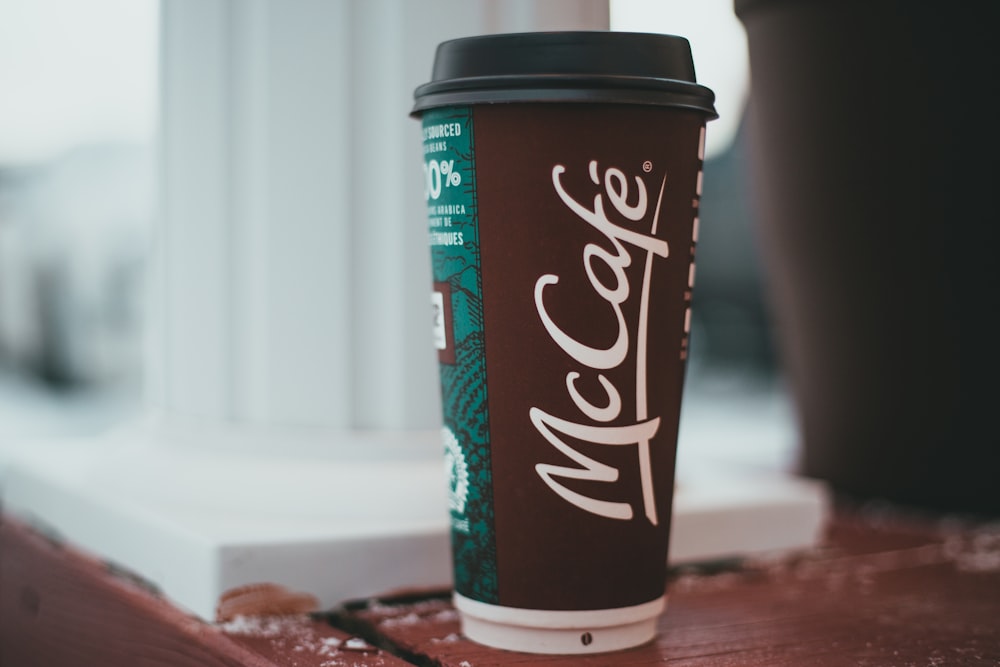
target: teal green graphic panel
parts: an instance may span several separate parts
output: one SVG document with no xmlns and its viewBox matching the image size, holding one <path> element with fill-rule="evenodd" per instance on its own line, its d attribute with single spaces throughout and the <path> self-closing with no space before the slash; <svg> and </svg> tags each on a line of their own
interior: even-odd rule
<svg viewBox="0 0 1000 667">
<path fill-rule="evenodd" d="M 466 107 L 430 110 L 423 115 L 423 140 L 425 184 L 434 285 L 433 298 L 435 343 L 438 348 L 444 419 L 443 437 L 446 463 L 449 473 L 449 496 L 456 589 L 461 595 L 488 603 L 497 603 L 496 560 L 484 339 L 472 111 Z"/>
</svg>

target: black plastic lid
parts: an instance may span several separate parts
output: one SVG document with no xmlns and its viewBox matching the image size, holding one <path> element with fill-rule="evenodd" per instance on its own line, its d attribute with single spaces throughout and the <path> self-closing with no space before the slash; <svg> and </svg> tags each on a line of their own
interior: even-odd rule
<svg viewBox="0 0 1000 667">
<path fill-rule="evenodd" d="M 713 91 L 697 83 L 689 43 L 685 38 L 671 35 L 601 31 L 502 34 L 470 37 L 442 42 L 437 48 L 431 81 L 415 89 L 412 116 L 430 108 L 490 103 L 552 102 L 620 103 L 668 106 L 698 110 L 716 119 Z"/>
</svg>

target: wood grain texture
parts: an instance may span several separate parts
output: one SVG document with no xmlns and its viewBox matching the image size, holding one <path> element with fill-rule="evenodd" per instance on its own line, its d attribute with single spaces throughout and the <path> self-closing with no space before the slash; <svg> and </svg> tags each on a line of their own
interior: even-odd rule
<svg viewBox="0 0 1000 667">
<path fill-rule="evenodd" d="M 183 613 L 136 580 L 7 518 L 0 525 L 0 667 L 118 666 L 161 667 L 404 667 L 409 663 L 432 667 L 670 665 L 693 667 L 755 665 L 839 667 L 854 666 L 1000 665 L 1000 524 L 965 524 L 953 519 L 925 519 L 881 511 L 850 512 L 840 509 L 821 548 L 794 557 L 674 573 L 670 586 L 670 603 L 655 643 L 627 651 L 584 657 L 549 657 L 494 650 L 470 642 L 462 636 L 449 591 L 416 591 L 348 605 L 328 615 L 341 629 L 308 615 L 241 617 L 220 625 L 206 624 Z"/>
<path fill-rule="evenodd" d="M 711 573 L 691 571 L 677 573 L 670 584 L 670 602 L 655 643 L 627 651 L 586 657 L 545 657 L 501 651 L 479 646 L 461 636 L 458 617 L 445 594 L 424 599 L 383 600 L 346 608 L 339 622 L 366 635 L 377 637 L 411 660 L 444 667 L 656 665 L 665 664 L 695 667 L 742 665 L 821 666 L 1000 665 L 1000 525 L 962 526 L 953 521 L 913 521 L 900 515 L 888 521 L 878 515 L 841 515 L 831 526 L 823 548 L 782 561 L 745 563 L 738 569 Z"/>
<path fill-rule="evenodd" d="M 5 516 L 0 527 L 0 667 L 122 666 L 145 667 L 402 667 L 406 663 L 307 615 L 235 619 L 223 625 L 207 624 L 178 610 L 128 574 L 78 552 Z"/>
</svg>

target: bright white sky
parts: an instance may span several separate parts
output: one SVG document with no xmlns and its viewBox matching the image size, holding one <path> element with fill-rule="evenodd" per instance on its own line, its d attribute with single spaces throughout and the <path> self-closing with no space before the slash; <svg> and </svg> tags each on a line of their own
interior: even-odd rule
<svg viewBox="0 0 1000 667">
<path fill-rule="evenodd" d="M 156 125 L 158 0 L 0 0 L 0 165 L 41 161 L 82 142 L 110 140 L 151 142 Z"/>
<path fill-rule="evenodd" d="M 706 135 L 706 155 L 711 156 L 725 149 L 733 140 L 744 108 L 749 90 L 749 69 L 745 31 L 733 11 L 733 0 L 611 0 L 611 28 L 619 31 L 656 32 L 684 36 L 690 41 L 699 83 L 710 87 L 716 93 L 716 107 L 720 118 L 709 123 Z"/>
</svg>

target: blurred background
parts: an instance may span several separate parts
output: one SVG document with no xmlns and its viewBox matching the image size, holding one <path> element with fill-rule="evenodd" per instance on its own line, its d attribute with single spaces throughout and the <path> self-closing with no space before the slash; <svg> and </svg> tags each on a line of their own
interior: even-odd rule
<svg viewBox="0 0 1000 667">
<path fill-rule="evenodd" d="M 160 3 L 155 0 L 0 0 L 0 233 L 0 444 L 30 437 L 97 432 L 141 410 L 147 279 L 157 202 L 158 63 Z M 691 40 L 700 82 L 716 90 L 720 119 L 709 124 L 698 258 L 686 415 L 711 414 L 714 399 L 732 399 L 766 419 L 758 435 L 743 433 L 740 444 L 763 448 L 782 461 L 790 460 L 795 431 L 774 344 L 762 285 L 747 183 L 745 123 L 749 83 L 745 35 L 729 0 L 701 0 L 695 3 L 613 0 L 610 5 L 611 29 L 682 34 Z M 681 437 L 697 438 L 697 418 L 684 418 Z"/>
<path fill-rule="evenodd" d="M 157 95 L 158 3 L 154 0 L 90 0 L 84 3 L 62 0 L 0 0 L 0 323 L 0 442 L 16 437 L 97 431 L 135 409 L 142 362 L 144 275 L 155 201 L 155 138 Z"/>
</svg>

